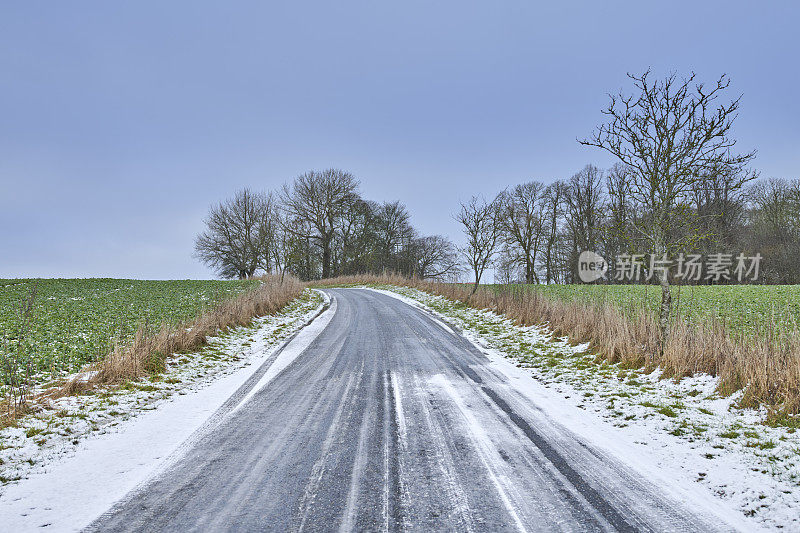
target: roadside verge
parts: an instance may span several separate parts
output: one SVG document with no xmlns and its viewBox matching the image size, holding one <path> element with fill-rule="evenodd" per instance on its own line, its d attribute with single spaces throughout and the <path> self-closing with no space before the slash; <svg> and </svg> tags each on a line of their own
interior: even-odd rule
<svg viewBox="0 0 800 533">
<path fill-rule="evenodd" d="M 209 339 L 209 344 L 197 353 L 180 355 L 184 360 L 164 373 L 162 381 L 137 383 L 134 389 L 58 399 L 56 408 L 68 413 L 63 417 L 50 417 L 63 422 L 57 426 L 41 419 L 42 431 L 28 438 L 35 426 L 3 429 L 3 442 L 13 442 L 15 446 L 0 451 L 6 459 L 0 468 L 19 479 L 2 487 L 0 494 L 0 513 L 4 526 L 14 530 L 28 530 L 48 525 L 60 530 L 80 529 L 111 507 L 115 502 L 178 459 L 188 447 L 262 386 L 299 355 L 324 327 L 336 310 L 322 292 L 307 290 L 302 297 L 278 314 L 255 320 L 251 327 L 236 328 L 223 337 Z M 40 445 L 32 440 L 40 435 L 47 440 Z"/>
<path fill-rule="evenodd" d="M 659 370 L 630 369 L 597 360 L 587 344 L 574 346 L 564 337 L 556 337 L 545 327 L 516 325 L 507 318 L 412 288 L 386 285 L 367 286 L 430 312 L 446 328 L 462 334 L 485 353 L 495 367 L 511 378 L 513 384 L 561 424 L 586 440 L 607 450 L 681 498 L 704 501 L 712 507 L 715 500 L 737 514 L 745 529 L 757 527 L 798 529 L 800 524 L 800 436 L 794 428 L 772 427 L 763 424 L 764 411 L 735 407 L 737 396 L 723 397 L 717 392 L 718 378 L 702 375 L 679 380 L 662 379 Z"/>
</svg>

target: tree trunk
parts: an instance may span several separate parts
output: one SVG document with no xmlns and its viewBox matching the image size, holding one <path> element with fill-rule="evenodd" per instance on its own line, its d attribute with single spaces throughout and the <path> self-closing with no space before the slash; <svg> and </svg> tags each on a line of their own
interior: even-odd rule
<svg viewBox="0 0 800 533">
<path fill-rule="evenodd" d="M 659 345 L 660 355 L 663 356 L 668 338 L 670 325 L 670 321 L 672 302 L 671 290 L 668 271 L 660 271 L 659 276 L 659 283 L 661 287 L 662 295 L 661 303 L 659 311 L 659 320 L 660 340 Z M 658 257 L 666 257 L 665 247 L 658 247 L 659 252 Z"/>
<path fill-rule="evenodd" d="M 546 283 L 549 285 L 551 282 L 552 277 L 551 276 L 551 246 L 549 243 L 546 253 Z"/>
<path fill-rule="evenodd" d="M 660 283 L 662 291 L 662 297 L 659 318 L 659 327 L 661 336 L 660 343 L 660 350 L 661 354 L 663 356 L 669 332 L 670 320 L 672 299 L 671 294 L 671 290 L 667 275 L 663 275 Z"/>
<path fill-rule="evenodd" d="M 322 266 L 322 279 L 327 279 L 330 275 L 331 252 L 330 247 L 330 242 L 327 241 L 323 243 Z"/>
</svg>

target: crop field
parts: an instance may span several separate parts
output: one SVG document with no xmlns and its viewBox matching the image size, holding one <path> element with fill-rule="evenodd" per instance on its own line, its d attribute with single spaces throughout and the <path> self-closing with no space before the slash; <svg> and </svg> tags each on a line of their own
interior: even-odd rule
<svg viewBox="0 0 800 533">
<path fill-rule="evenodd" d="M 704 285 L 700 286 L 674 286 L 672 292 L 675 313 L 691 323 L 718 321 L 733 333 L 753 334 L 758 332 L 770 331 L 773 327 L 793 329 L 800 320 L 800 285 L 723 285 L 715 286 Z M 634 311 L 645 307 L 649 312 L 656 313 L 660 304 L 661 292 L 659 286 L 635 285 L 527 285 L 527 289 L 536 291 L 548 297 L 573 301 L 606 302 L 617 306 L 624 311 Z"/>
<path fill-rule="evenodd" d="M 194 317 L 204 308 L 213 306 L 227 298 L 237 295 L 258 284 L 258 281 L 175 280 L 171 281 L 152 281 L 113 279 L 24 279 L 0 280 L 0 365 L 5 357 L 15 357 L 29 362 L 36 382 L 74 372 L 107 353 L 115 341 L 128 339 L 144 322 L 157 328 L 161 323 L 175 324 Z M 20 308 L 33 295 L 28 333 L 22 335 L 24 318 Z M 7 370 L 0 367 L 0 389 L 7 384 Z"/>
</svg>

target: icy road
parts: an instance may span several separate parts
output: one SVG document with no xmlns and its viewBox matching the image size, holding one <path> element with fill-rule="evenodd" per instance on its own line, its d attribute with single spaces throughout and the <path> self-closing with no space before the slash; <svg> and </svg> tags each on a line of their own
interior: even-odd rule
<svg viewBox="0 0 800 533">
<path fill-rule="evenodd" d="M 721 527 L 719 521 L 701 517 L 613 458 L 566 430 L 524 394 L 469 341 L 425 312 L 392 297 L 367 290 L 327 290 L 336 308 L 328 324 L 302 353 L 261 388 L 255 387 L 216 427 L 201 438 L 173 466 L 124 499 L 92 524 L 91 529 L 106 531 L 320 531 L 445 530 L 468 531 L 704 531 Z"/>
</svg>

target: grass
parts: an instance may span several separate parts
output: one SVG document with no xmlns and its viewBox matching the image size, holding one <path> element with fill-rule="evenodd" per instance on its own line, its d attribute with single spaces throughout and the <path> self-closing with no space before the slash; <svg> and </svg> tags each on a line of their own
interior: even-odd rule
<svg viewBox="0 0 800 533">
<path fill-rule="evenodd" d="M 38 381 L 59 377 L 77 371 L 86 364 L 97 360 L 109 352 L 117 342 L 129 340 L 144 323 L 159 326 L 163 324 L 173 325 L 195 317 L 204 309 L 214 307 L 226 300 L 258 286 L 258 280 L 234 281 L 197 280 L 152 281 L 113 279 L 17 279 L 13 280 L 0 280 L 0 354 L 15 349 L 21 328 L 19 305 L 34 290 L 31 326 L 24 339 L 22 349 Z M 0 389 L 7 384 L 7 376 L 0 376 Z"/>
<path fill-rule="evenodd" d="M 0 317 L 0 370 L 5 379 L 0 385 L 0 398 L 6 396 L 2 423 L 7 423 L 27 411 L 32 401 L 79 393 L 90 393 L 95 385 L 113 383 L 123 384 L 128 380 L 164 372 L 167 358 L 198 348 L 206 342 L 206 337 L 236 326 L 250 325 L 253 318 L 275 313 L 300 295 L 305 287 L 291 276 L 282 281 L 278 276 L 266 276 L 255 280 L 234 282 L 212 281 L 52 280 L 6 280 L 0 287 L 3 305 Z M 92 373 L 65 383 L 64 376 L 86 367 L 91 364 Z M 27 300 L 32 303 L 29 321 L 14 309 Z M 26 294 L 36 294 L 36 299 L 26 298 Z M 48 390 L 36 395 L 35 388 Z"/>
<path fill-rule="evenodd" d="M 698 286 L 673 286 L 674 319 L 678 317 L 688 323 L 717 323 L 732 333 L 755 335 L 773 326 L 793 328 L 800 322 L 800 285 L 702 285 Z M 635 313 L 643 308 L 655 315 L 660 305 L 661 292 L 659 286 L 635 285 L 524 285 L 526 289 L 548 298 L 570 302 L 610 304 L 627 314 Z"/>
<path fill-rule="evenodd" d="M 167 371 L 162 374 L 146 374 L 137 379 L 120 378 L 116 381 L 93 383 L 93 388 L 75 390 L 76 396 L 58 398 L 56 387 L 45 392 L 52 396 L 41 395 L 27 415 L 9 419 L 0 414 L 0 477 L 13 478 L 28 471 L 26 458 L 32 458 L 39 464 L 46 463 L 52 455 L 50 450 L 73 446 L 96 432 L 122 424 L 140 412 L 152 410 L 165 398 L 183 396 L 221 376 L 250 365 L 249 358 L 276 345 L 296 331 L 323 302 L 323 298 L 314 291 L 304 290 L 301 294 L 275 312 L 254 320 L 248 325 L 232 327 L 209 336 L 203 346 L 167 358 Z M 275 307 L 281 306 L 281 298 L 291 297 L 291 291 L 303 286 L 290 278 L 282 290 L 267 279 L 258 291 L 244 294 L 204 318 L 236 318 L 235 309 L 247 310 L 247 301 Z M 249 339 L 258 350 L 246 349 L 243 344 Z"/>
<path fill-rule="evenodd" d="M 509 318 L 519 325 L 546 325 L 555 337 L 566 337 L 575 345 L 587 343 L 596 363 L 616 364 L 619 370 L 630 369 L 661 370 L 663 377 L 679 378 L 701 374 L 719 377 L 718 393 L 724 395 L 744 391 L 737 403 L 743 407 L 767 406 L 770 420 L 795 421 L 800 413 L 800 333 L 794 323 L 794 315 L 789 310 L 780 321 L 773 313 L 756 324 L 752 332 L 726 328 L 724 322 L 714 317 L 736 314 L 738 308 L 729 302 L 761 293 L 763 299 L 772 286 L 724 287 L 707 287 L 706 307 L 687 305 L 685 299 L 677 305 L 700 309 L 697 315 L 678 315 L 674 318 L 663 350 L 656 318 L 647 306 L 629 304 L 636 296 L 636 291 L 658 292 L 651 287 L 596 287 L 568 286 L 533 288 L 527 286 L 483 287 L 473 294 L 471 286 L 420 281 L 394 276 L 352 276 L 319 282 L 339 286 L 371 284 L 412 287 L 478 309 L 489 310 Z M 721 294 L 730 289 L 728 299 L 711 305 L 711 294 Z M 775 305 L 763 302 L 759 305 L 776 309 Z M 798 288 L 790 287 L 787 294 L 795 294 Z M 608 296 L 618 290 L 616 299 Z M 665 415 L 676 410 L 672 405 Z M 714 316 L 709 315 L 711 308 L 715 309 Z M 604 373 L 601 365 L 596 372 Z M 755 311 L 743 312 L 752 315 Z"/>
</svg>

